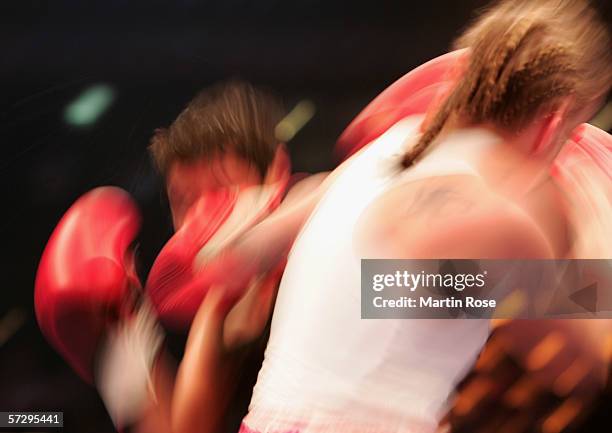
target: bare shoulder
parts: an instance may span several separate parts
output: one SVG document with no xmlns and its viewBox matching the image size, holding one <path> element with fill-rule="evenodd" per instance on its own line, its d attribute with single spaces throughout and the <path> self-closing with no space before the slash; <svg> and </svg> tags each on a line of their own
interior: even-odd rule
<svg viewBox="0 0 612 433">
<path fill-rule="evenodd" d="M 546 258 L 552 255 L 548 242 L 533 220 L 517 205 L 497 195 L 475 177 L 458 175 L 430 179 L 401 186 L 389 191 L 372 205 L 364 216 L 364 225 L 378 227 L 371 231 L 376 239 L 370 239 L 369 244 L 376 242 L 385 248 L 385 255 L 401 258 Z"/>
</svg>

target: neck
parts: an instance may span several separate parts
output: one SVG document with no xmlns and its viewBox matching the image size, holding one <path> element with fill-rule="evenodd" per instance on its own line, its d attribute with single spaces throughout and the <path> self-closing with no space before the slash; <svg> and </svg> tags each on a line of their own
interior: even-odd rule
<svg viewBox="0 0 612 433">
<path fill-rule="evenodd" d="M 442 131 L 439 138 L 441 143 L 458 143 L 461 148 L 457 150 L 458 156 L 468 161 L 489 185 L 502 194 L 515 197 L 525 194 L 550 177 L 550 159 L 534 155 L 532 151 L 540 139 L 540 129 L 538 125 L 534 125 L 517 134 L 505 132 L 491 125 L 486 124 L 476 125 L 466 123 L 453 118 Z M 456 136 L 451 139 L 445 139 L 449 136 Z"/>
<path fill-rule="evenodd" d="M 487 181 L 502 193 L 514 197 L 524 195 L 549 178 L 550 168 L 549 162 L 532 156 L 524 150 L 525 141 L 520 137 L 512 139 L 505 138 L 495 146 L 491 147 L 479 166 L 479 171 Z"/>
</svg>

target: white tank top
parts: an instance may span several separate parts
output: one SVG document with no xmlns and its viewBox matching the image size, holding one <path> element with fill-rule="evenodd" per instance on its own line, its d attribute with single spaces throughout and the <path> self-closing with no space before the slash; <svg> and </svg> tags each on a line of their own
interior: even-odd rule
<svg viewBox="0 0 612 433">
<path fill-rule="evenodd" d="M 448 400 L 456 385 L 473 363 L 489 333 L 489 323 L 484 320 L 463 319 L 455 320 L 383 320 L 361 319 L 360 294 L 360 258 L 372 258 L 357 255 L 354 245 L 356 223 L 367 206 L 384 191 L 400 182 L 448 174 L 476 174 L 469 162 L 462 158 L 468 145 L 472 150 L 495 141 L 495 137 L 483 130 L 473 129 L 454 134 L 442 142 L 415 167 L 398 173 L 397 166 L 408 142 L 414 142 L 422 116 L 415 116 L 400 121 L 351 160 L 320 202 L 294 243 L 280 286 L 274 312 L 270 337 L 245 423 L 248 431 L 267 432 L 429 432 L 435 429 Z"/>
</svg>

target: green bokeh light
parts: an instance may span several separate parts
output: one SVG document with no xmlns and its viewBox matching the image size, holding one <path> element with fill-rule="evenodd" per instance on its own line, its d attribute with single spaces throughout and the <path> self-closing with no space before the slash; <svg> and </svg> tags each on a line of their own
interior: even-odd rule
<svg viewBox="0 0 612 433">
<path fill-rule="evenodd" d="M 64 112 L 64 119 L 70 125 L 80 127 L 90 125 L 96 122 L 101 115 L 110 107 L 115 98 L 115 92 L 112 87 L 106 84 L 97 84 L 86 89 L 73 101 L 67 106 Z"/>
</svg>

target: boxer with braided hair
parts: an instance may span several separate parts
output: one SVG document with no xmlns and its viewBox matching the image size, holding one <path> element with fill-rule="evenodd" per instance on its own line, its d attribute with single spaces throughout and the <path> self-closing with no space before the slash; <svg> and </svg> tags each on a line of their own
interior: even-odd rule
<svg viewBox="0 0 612 433">
<path fill-rule="evenodd" d="M 454 85 L 437 87 L 446 93 L 401 110 L 405 117 L 386 116 L 396 121 L 366 144 L 346 133 L 363 146 L 332 173 L 314 193 L 302 201 L 279 209 L 236 241 L 221 256 L 207 260 L 211 278 L 231 291 L 243 286 L 246 276 L 269 268 L 290 247 L 291 251 L 279 290 L 266 355 L 243 427 L 243 432 L 434 432 L 456 384 L 473 363 L 489 335 L 489 323 L 484 320 L 362 320 L 360 298 L 360 258 L 540 259 L 589 257 L 588 252 L 574 249 L 584 231 L 571 212 L 563 191 L 551 177 L 551 164 L 572 131 L 595 113 L 609 90 L 612 73 L 609 36 L 593 10 L 582 1 L 505 1 L 496 3 L 458 39 L 459 46 L 467 48 L 459 57 Z M 587 342 L 599 339 L 601 328 L 586 326 L 579 338 L 567 343 L 582 353 L 592 372 L 586 386 L 593 386 L 606 366 Z M 435 85 L 415 71 L 414 90 L 423 96 Z M 214 279 L 215 269 L 231 262 L 239 270 L 227 278 Z M 602 212 L 612 218 L 610 207 L 601 206 Z M 428 106 L 428 113 L 416 111 L 416 107 Z M 451 81 L 438 72 L 439 81 Z"/>
<path fill-rule="evenodd" d="M 489 123 L 504 130 L 515 131 L 522 129 L 538 112 L 556 110 L 565 97 L 571 96 L 573 100 L 568 116 L 575 115 L 577 111 L 605 96 L 612 79 L 609 68 L 610 60 L 609 40 L 604 25 L 597 20 L 595 13 L 586 3 L 562 0 L 550 2 L 534 1 L 502 2 L 484 14 L 455 44 L 456 49 L 470 47 L 471 59 L 462 78 L 450 94 L 413 148 L 406 153 L 403 164 L 406 168 L 414 163 L 451 119 L 458 116 L 474 124 Z"/>
</svg>

